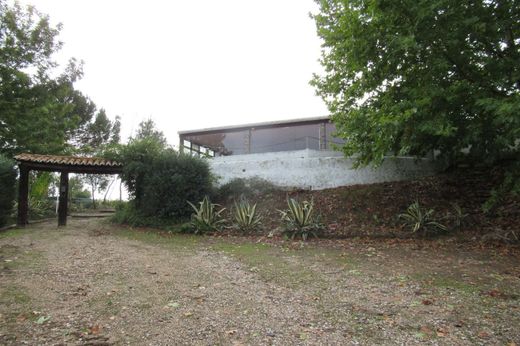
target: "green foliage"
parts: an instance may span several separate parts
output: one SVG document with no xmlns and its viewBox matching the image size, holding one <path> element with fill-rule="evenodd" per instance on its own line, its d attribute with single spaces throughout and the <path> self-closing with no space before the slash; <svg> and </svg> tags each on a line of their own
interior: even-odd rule
<svg viewBox="0 0 520 346">
<path fill-rule="evenodd" d="M 86 199 L 86 198 L 90 199 L 91 197 L 91 193 L 83 187 L 83 182 L 80 176 L 73 176 L 69 178 L 69 197 L 71 200 L 76 199 Z"/>
<path fill-rule="evenodd" d="M 116 159 L 124 164 L 122 179 L 127 188 L 136 210 L 144 217 L 154 217 L 159 219 L 180 221 L 188 218 L 191 213 L 191 209 L 186 201 L 198 201 L 211 192 L 211 176 L 208 164 L 205 160 L 176 152 L 167 146 L 155 130 L 151 130 L 147 127 L 146 131 L 138 131 L 139 136 L 130 140 L 129 144 L 125 146 L 119 146 L 118 150 L 111 153 L 109 157 Z M 143 137 L 142 133 L 152 133 L 147 137 Z"/>
<path fill-rule="evenodd" d="M 54 180 L 54 175 L 50 172 L 33 172 L 32 178 L 30 182 L 30 196 L 36 199 L 46 199 L 49 195 L 49 189 Z"/>
<path fill-rule="evenodd" d="M 97 192 L 101 192 L 106 190 L 109 186 L 111 179 L 113 179 L 111 175 L 93 174 L 85 174 L 80 177 L 81 181 L 90 187 L 89 195 L 91 198 L 92 206 L 95 210 L 97 207 L 97 205 L 95 197 Z"/>
<path fill-rule="evenodd" d="M 509 165 L 506 169 L 505 176 L 501 184 L 492 191 L 491 196 L 483 205 L 483 210 L 486 212 L 491 212 L 495 208 L 499 206 L 508 195 L 513 196 L 520 196 L 520 160 Z"/>
<path fill-rule="evenodd" d="M 316 232 L 320 230 L 324 227 L 320 222 L 318 217 L 314 215 L 314 205 L 313 201 L 304 201 L 300 203 L 294 199 L 291 198 L 287 199 L 288 210 L 284 211 L 280 211 L 282 221 L 286 231 L 293 240 L 295 236 L 300 235 L 304 241 L 307 239 L 309 235 L 317 236 Z"/>
<path fill-rule="evenodd" d="M 356 155 L 358 165 L 381 163 L 386 154 L 424 156 L 436 150 L 448 166 L 461 160 L 473 163 L 492 165 L 507 157 L 519 161 L 520 117 L 520 25 L 520 7 L 516 0 L 492 1 L 412 0 L 401 1 L 351 0 L 316 0 L 321 9 L 312 17 L 316 20 L 318 34 L 323 41 L 322 62 L 325 71 L 321 76 L 315 75 L 312 83 L 328 105 L 339 136 L 346 140 L 343 150 L 347 156 Z"/>
<path fill-rule="evenodd" d="M 31 7 L 24 9 L 16 3 L 11 8 L 5 0 L 0 0 L 0 112 L 1 116 L 0 127 L 0 151 L 11 155 L 23 151 L 46 153 L 58 153 L 64 150 L 69 136 L 78 125 L 80 120 L 75 113 L 72 95 L 74 91 L 72 85 L 82 74 L 81 67 L 75 60 L 71 60 L 64 72 L 56 78 L 55 63 L 51 57 L 62 47 L 57 38 L 62 26 L 51 27 L 48 16 L 43 15 Z"/>
<path fill-rule="evenodd" d="M 407 209 L 405 213 L 399 215 L 399 218 L 403 219 L 405 226 L 409 228 L 411 232 L 416 234 L 419 233 L 426 235 L 429 233 L 434 233 L 443 232 L 447 230 L 446 226 L 443 225 L 436 221 L 434 217 L 434 210 L 430 209 L 426 210 L 421 207 L 417 200 L 410 205 Z"/>
<path fill-rule="evenodd" d="M 17 174 L 14 166 L 14 162 L 0 155 L 0 221 L 0 227 L 3 227 L 6 223 L 10 215 L 14 205 L 15 195 L 16 178 Z"/>
<path fill-rule="evenodd" d="M 247 232 L 255 230 L 261 225 L 261 217 L 256 209 L 257 205 L 255 204 L 251 205 L 246 199 L 242 199 L 239 201 L 234 203 L 232 210 L 232 215 L 235 227 L 244 232 Z"/>
<path fill-rule="evenodd" d="M 150 172 L 153 161 L 163 153 L 169 149 L 163 136 L 157 135 L 157 131 L 150 127 L 154 122 L 150 120 L 147 122 L 142 122 L 139 129 L 136 137 L 130 139 L 127 145 L 115 145 L 107 148 L 104 153 L 104 157 L 124 163 L 124 170 L 121 177 L 127 188 L 131 198 L 135 200 L 137 205 L 141 204 L 143 197 L 143 190 L 145 186 L 144 180 L 146 175 Z"/>
<path fill-rule="evenodd" d="M 451 218 L 453 219 L 454 225 L 454 229 L 461 230 L 465 223 L 469 215 L 470 214 L 468 214 L 464 212 L 463 208 L 456 203 L 452 203 L 451 206 Z"/>
<path fill-rule="evenodd" d="M 32 172 L 30 179 L 29 188 L 30 186 L 28 203 L 29 211 L 28 209 L 30 219 L 41 219 L 55 216 L 56 211 L 54 199 L 49 197 L 50 188 L 52 184 L 56 183 L 57 174 L 49 172 Z"/>
<path fill-rule="evenodd" d="M 216 198 L 221 201 L 231 200 L 235 199 L 244 198 L 251 198 L 255 197 L 259 195 L 270 193 L 277 190 L 276 186 L 266 180 L 259 178 L 252 178 L 246 179 L 240 178 L 236 178 L 231 180 L 225 184 L 221 185 L 216 192 Z"/>
<path fill-rule="evenodd" d="M 0 139 L 0 151 L 10 156 L 23 152 L 58 154 L 69 153 L 79 149 L 84 153 L 86 147 L 96 145 L 91 139 L 105 137 L 104 131 L 108 122 L 112 133 L 110 140 L 119 141 L 120 120 L 109 122 L 103 109 L 96 114 L 96 106 L 90 99 L 74 88 L 74 83 L 83 76 L 82 63 L 72 58 L 62 72 L 56 70 L 58 66 L 54 59 L 55 54 L 63 47 L 58 38 L 62 25 L 52 26 L 49 17 L 39 12 L 32 6 L 23 7 L 16 2 L 11 6 L 7 0 L 0 0 Z"/>
<path fill-rule="evenodd" d="M 148 120 L 140 122 L 135 138 L 138 140 L 143 139 L 147 139 L 151 140 L 155 142 L 159 145 L 163 147 L 167 147 L 167 141 L 162 131 L 157 130 L 155 123 L 152 119 L 148 119 Z"/>
<path fill-rule="evenodd" d="M 35 219 L 40 219 L 50 217 L 54 217 L 56 212 L 54 201 L 48 198 L 41 198 L 30 196 L 28 201 L 29 209 L 29 218 L 34 220 Z"/>
<path fill-rule="evenodd" d="M 166 150 L 154 159 L 148 169 L 148 171 L 143 180 L 142 195 L 140 200 L 136 200 L 138 206 L 145 215 L 163 218 L 176 218 L 180 220 L 189 216 L 191 212 L 190 208 L 186 204 L 186 200 L 196 201 L 200 199 L 211 191 L 211 177 L 208 164 L 204 160 L 187 155 L 177 153 L 172 150 Z"/>
<path fill-rule="evenodd" d="M 153 217 L 153 216 L 144 215 L 140 210 L 135 207 L 134 200 L 129 202 L 120 202 L 115 205 L 116 210 L 115 214 L 111 217 L 110 221 L 117 224 L 122 224 L 134 227 L 151 227 L 161 229 L 169 229 L 173 225 L 174 225 L 178 222 L 175 220 Z"/>
<path fill-rule="evenodd" d="M 206 195 L 200 203 L 199 201 L 199 207 L 196 207 L 195 205 L 188 201 L 187 202 L 195 212 L 192 215 L 191 223 L 194 229 L 195 234 L 209 232 L 218 230 L 222 224 L 226 221 L 221 217 L 221 213 L 226 209 L 224 208 L 217 211 L 216 208 L 220 205 L 211 203 L 208 197 Z"/>
</svg>

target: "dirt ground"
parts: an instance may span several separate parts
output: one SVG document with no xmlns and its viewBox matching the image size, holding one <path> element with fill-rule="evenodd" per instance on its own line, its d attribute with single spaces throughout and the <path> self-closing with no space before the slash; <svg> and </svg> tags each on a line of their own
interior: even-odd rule
<svg viewBox="0 0 520 346">
<path fill-rule="evenodd" d="M 152 233 L 113 226 L 101 219 L 71 219 L 66 228 L 57 228 L 54 222 L 34 225 L 22 230 L 12 230 L 0 234 L 0 344 L 91 345 L 343 345 L 347 344 L 520 345 L 520 258 L 503 249 L 476 249 L 448 241 L 374 241 L 369 243 L 357 240 L 265 243 L 260 239 L 230 237 L 158 236 Z"/>
</svg>

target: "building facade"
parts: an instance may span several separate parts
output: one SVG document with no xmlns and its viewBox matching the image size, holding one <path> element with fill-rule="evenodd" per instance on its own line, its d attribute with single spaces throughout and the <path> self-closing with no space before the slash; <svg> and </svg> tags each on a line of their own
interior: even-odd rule
<svg viewBox="0 0 520 346">
<path fill-rule="evenodd" d="M 179 132 L 181 150 L 197 156 L 210 158 L 209 163 L 213 174 L 218 177 L 219 184 L 223 184 L 237 178 L 262 178 L 280 187 L 317 190 L 341 186 L 413 179 L 434 174 L 436 169 L 431 159 L 419 159 L 411 157 L 388 157 L 380 167 L 353 168 L 355 159 L 343 157 L 343 153 L 333 150 L 345 142 L 334 136 L 335 128 L 328 117 L 311 118 L 202 129 Z"/>
</svg>

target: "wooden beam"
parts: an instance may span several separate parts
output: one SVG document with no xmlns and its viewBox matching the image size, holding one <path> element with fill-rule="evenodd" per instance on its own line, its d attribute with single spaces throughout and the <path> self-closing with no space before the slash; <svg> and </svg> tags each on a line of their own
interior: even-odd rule
<svg viewBox="0 0 520 346">
<path fill-rule="evenodd" d="M 20 227 L 25 227 L 28 223 L 28 196 L 29 174 L 29 168 L 22 164 L 19 167 L 20 174 L 19 181 L 18 204 L 18 210 L 17 225 Z"/>
<path fill-rule="evenodd" d="M 60 180 L 59 195 L 58 218 L 58 226 L 66 226 L 67 220 L 68 198 L 68 172 L 61 171 Z"/>
</svg>

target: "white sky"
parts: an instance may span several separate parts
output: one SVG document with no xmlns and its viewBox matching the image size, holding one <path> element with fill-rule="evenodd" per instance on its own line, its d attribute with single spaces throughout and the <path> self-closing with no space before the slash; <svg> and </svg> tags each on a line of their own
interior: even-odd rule
<svg viewBox="0 0 520 346">
<path fill-rule="evenodd" d="M 53 23 L 61 22 L 64 26 L 60 37 L 65 46 L 57 58 L 63 64 L 72 56 L 84 61 L 84 78 L 75 86 L 87 95 L 100 107 L 106 108 L 109 117 L 122 116 L 122 138 L 129 136 L 142 119 L 152 118 L 165 134 L 171 144 L 178 144 L 177 131 L 208 127 L 326 115 L 326 107 L 308 83 L 313 73 L 322 71 L 319 64 L 320 46 L 313 20 L 309 18 L 309 12 L 317 12 L 314 0 L 228 0 L 170 1 L 150 0 L 146 1 L 100 0 L 21 0 L 21 4 L 32 4 L 41 12 L 49 15 Z"/>
</svg>

